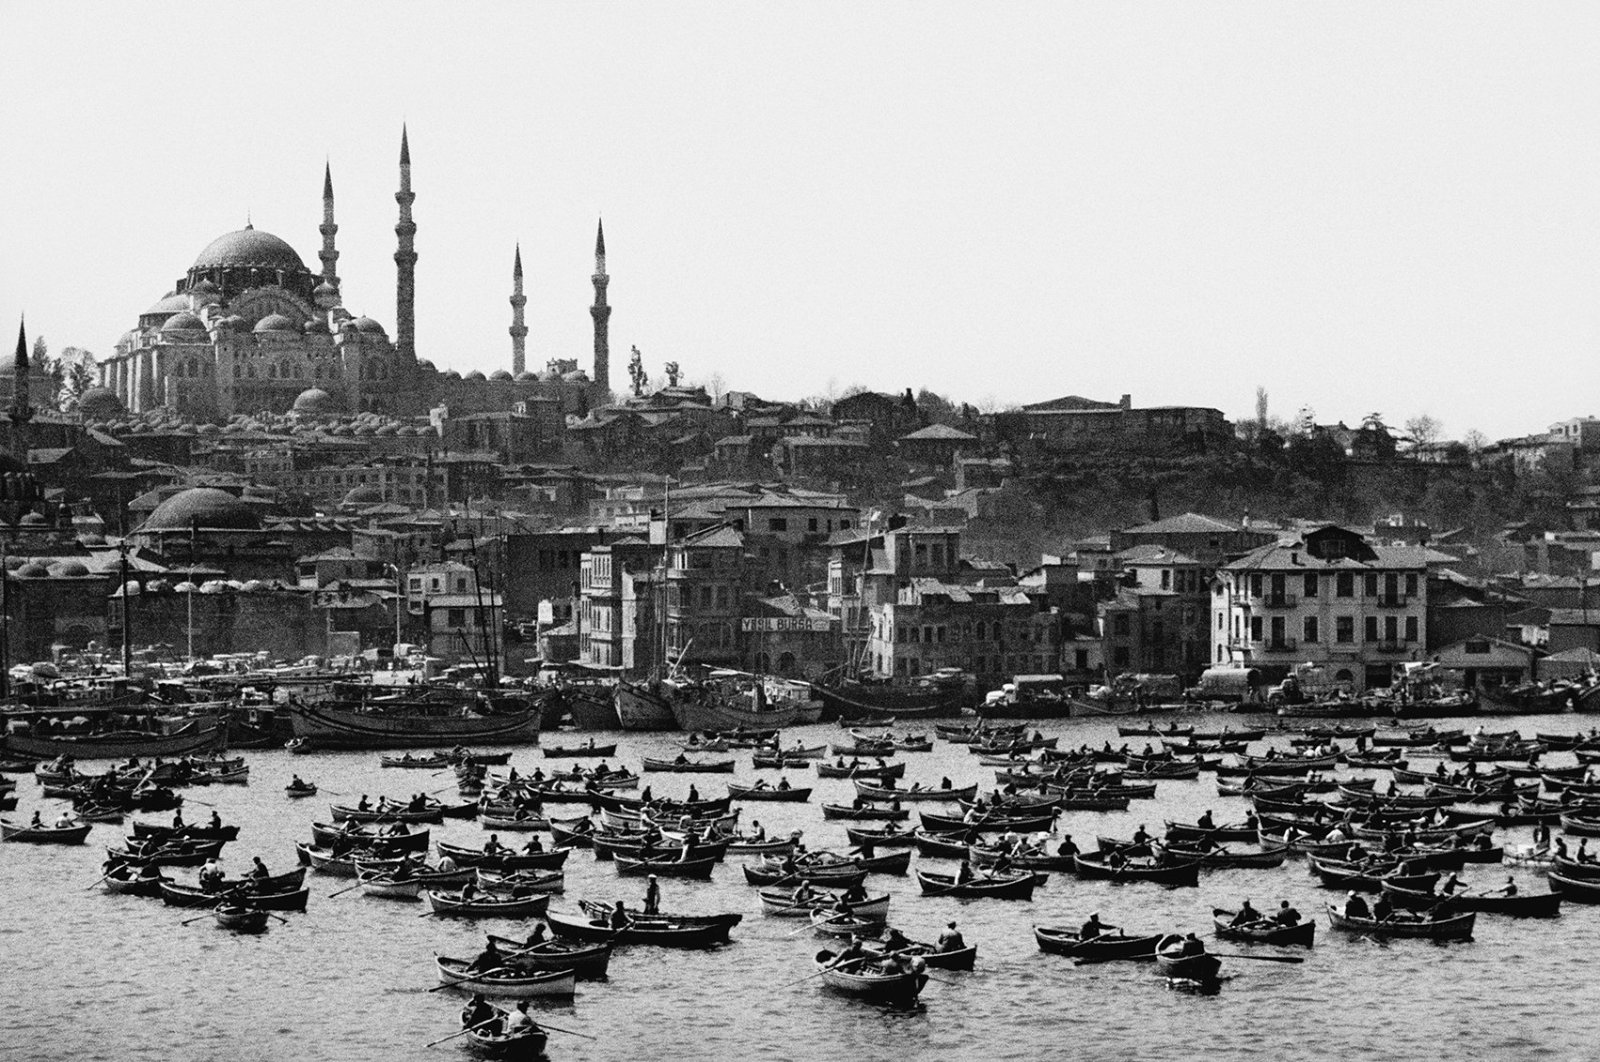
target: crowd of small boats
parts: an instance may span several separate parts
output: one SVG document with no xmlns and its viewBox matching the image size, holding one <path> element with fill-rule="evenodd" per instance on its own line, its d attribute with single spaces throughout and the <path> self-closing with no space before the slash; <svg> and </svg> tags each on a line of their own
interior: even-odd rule
<svg viewBox="0 0 1600 1062">
<path fill-rule="evenodd" d="M 1123 727 L 1119 742 L 1072 746 L 1026 726 L 951 721 L 925 732 L 841 729 L 837 740 L 809 745 L 771 729 L 686 734 L 676 755 L 622 764 L 618 742 L 549 743 L 526 774 L 511 763 L 512 750 L 473 752 L 459 746 L 380 755 L 374 766 L 401 783 L 408 768 L 453 774 L 443 791 L 335 800 L 308 817 L 293 869 L 276 873 L 259 861 L 242 877 L 223 876 L 216 857 L 239 837 L 239 824 L 183 821 L 183 791 L 190 786 L 248 782 L 249 766 L 238 756 L 123 761 L 92 771 L 65 757 L 28 764 L 42 795 L 72 801 L 72 812 L 0 822 L 6 842 L 81 845 L 96 822 L 125 824 L 128 832 L 105 852 L 103 889 L 199 910 L 231 932 L 257 933 L 307 907 L 310 873 L 347 880 L 335 892 L 421 904 L 434 918 L 516 920 L 532 930 L 518 937 L 490 931 L 479 955 L 434 955 L 438 985 L 497 1001 L 572 997 L 578 982 L 607 979 L 617 946 L 714 947 L 730 941 L 745 912 L 695 914 L 660 907 L 661 881 L 690 890 L 733 858 L 765 916 L 800 919 L 826 946 L 809 953 L 812 978 L 837 992 L 899 1007 L 915 1003 L 936 972 L 974 970 L 977 951 L 952 923 L 938 941 L 910 939 L 895 926 L 893 893 L 872 883 L 888 875 L 914 879 L 920 897 L 1025 902 L 1055 874 L 1132 886 L 1197 888 L 1214 868 L 1268 871 L 1301 862 L 1331 899 L 1309 918 L 1287 907 L 1263 914 L 1220 895 L 1209 926 L 1113 925 L 1033 926 L 1038 949 L 1083 963 L 1147 962 L 1174 987 L 1214 992 L 1227 976 L 1225 959 L 1295 962 L 1315 942 L 1317 914 L 1341 934 L 1470 941 L 1477 917 L 1555 918 L 1565 903 L 1600 904 L 1600 869 L 1586 840 L 1600 835 L 1600 735 L 1494 733 L 1416 724 L 1282 728 Z M 1230 821 L 1206 814 L 1113 838 L 1093 830 L 1093 815 L 1152 798 L 1161 784 L 1199 785 L 1204 774 L 1241 813 Z M 462 1032 L 477 1050 L 505 1058 L 543 1049 L 548 1024 L 525 1012 L 475 1007 Z M 811 805 L 818 786 L 790 782 L 791 771 L 829 780 L 842 799 L 818 801 L 818 824 L 842 831 L 844 845 L 816 847 L 801 830 L 769 834 L 743 813 L 764 801 Z M 566 898 L 566 865 L 577 855 L 612 867 L 642 904 L 602 897 Z M 916 771 L 916 756 L 941 742 L 967 748 L 965 783 Z M 727 771 L 683 769 L 727 762 L 735 749 L 759 776 L 701 793 Z M 452 843 L 432 833 L 444 821 L 475 819 L 487 834 L 480 844 Z M 690 773 L 683 799 L 655 796 L 654 784 Z M 295 776 L 285 800 L 314 796 L 317 785 Z M 1116 922 L 1140 921 L 1136 889 Z M 170 822 L 122 816 L 178 809 Z M 1247 950 L 1209 951 L 1200 934 Z M 1508 831 L 1534 830 L 1527 844 L 1511 845 Z M 7 774 L 0 795 L 16 804 L 16 784 Z"/>
</svg>

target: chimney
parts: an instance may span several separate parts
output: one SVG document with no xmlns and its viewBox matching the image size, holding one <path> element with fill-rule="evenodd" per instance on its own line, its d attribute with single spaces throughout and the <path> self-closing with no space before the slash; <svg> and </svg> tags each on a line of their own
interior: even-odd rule
<svg viewBox="0 0 1600 1062">
<path fill-rule="evenodd" d="M 1119 407 L 1124 410 L 1128 410 L 1132 408 L 1131 398 L 1131 394 L 1122 394 L 1119 404 Z"/>
</svg>

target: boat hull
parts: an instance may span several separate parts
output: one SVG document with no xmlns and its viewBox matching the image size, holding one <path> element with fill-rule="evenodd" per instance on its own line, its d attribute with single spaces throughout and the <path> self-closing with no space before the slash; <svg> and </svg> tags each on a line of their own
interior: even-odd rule
<svg viewBox="0 0 1600 1062">
<path fill-rule="evenodd" d="M 65 754 L 77 760 L 175 757 L 206 752 L 221 747 L 226 732 L 214 717 L 195 720 L 176 733 L 156 736 L 127 733 L 78 737 L 69 736 L 39 737 L 26 734 L 9 734 L 4 739 L 4 749 L 9 754 L 49 760 Z"/>
<path fill-rule="evenodd" d="M 540 713 L 537 708 L 491 715 L 426 715 L 408 714 L 386 715 L 379 712 L 360 712 L 304 704 L 290 710 L 296 736 L 308 747 L 335 749 L 378 749 L 439 746 L 460 744 L 493 745 L 534 743 L 539 733 Z"/>
<path fill-rule="evenodd" d="M 678 729 L 678 722 L 667 699 L 645 687 L 626 682 L 618 683 L 615 694 L 615 711 L 622 730 L 660 731 Z"/>
</svg>

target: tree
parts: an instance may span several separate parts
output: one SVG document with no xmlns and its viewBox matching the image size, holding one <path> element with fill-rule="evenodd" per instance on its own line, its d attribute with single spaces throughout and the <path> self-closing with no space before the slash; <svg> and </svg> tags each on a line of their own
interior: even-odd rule
<svg viewBox="0 0 1600 1062">
<path fill-rule="evenodd" d="M 1407 434 L 1416 446 L 1424 446 L 1438 441 L 1442 434 L 1442 423 L 1431 415 L 1425 413 L 1414 416 L 1406 421 L 1404 426 Z"/>
<path fill-rule="evenodd" d="M 1477 429 L 1471 429 L 1463 435 L 1462 441 L 1469 452 L 1475 454 L 1481 452 L 1490 444 L 1486 435 Z"/>
</svg>

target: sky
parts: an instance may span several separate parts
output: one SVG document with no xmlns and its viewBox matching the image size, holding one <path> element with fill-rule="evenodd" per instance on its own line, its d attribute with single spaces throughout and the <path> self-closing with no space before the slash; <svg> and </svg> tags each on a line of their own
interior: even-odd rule
<svg viewBox="0 0 1600 1062">
<path fill-rule="evenodd" d="M 1600 408 L 1587 387 L 1600 343 L 1600 62 L 1600 6 L 1592 3 L 891 3 L 271 3 L 16 3 L 0 7 L 0 323 L 26 315 L 30 334 L 104 354 L 216 236 L 253 221 L 317 265 L 323 162 L 333 166 L 344 304 L 393 328 L 398 136 L 408 123 L 417 203 L 417 353 L 446 369 L 508 369 L 511 260 L 520 241 L 526 273 L 529 366 L 572 357 L 590 367 L 593 229 L 605 218 L 614 388 L 635 345 L 654 381 L 675 360 L 686 378 L 782 399 L 912 386 L 991 409 L 1064 395 L 1216 407 L 1235 419 L 1252 416 L 1260 386 L 1275 417 L 1311 408 L 1320 422 L 1433 415 L 1449 435 L 1519 436 Z"/>
</svg>

